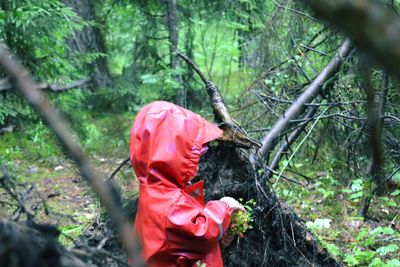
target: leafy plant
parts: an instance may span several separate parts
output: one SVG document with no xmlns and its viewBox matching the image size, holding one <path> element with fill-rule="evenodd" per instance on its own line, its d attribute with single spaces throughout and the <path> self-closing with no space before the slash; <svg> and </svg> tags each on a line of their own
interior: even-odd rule
<svg viewBox="0 0 400 267">
<path fill-rule="evenodd" d="M 230 226 L 228 230 L 228 233 L 232 235 L 237 235 L 240 237 L 238 238 L 243 238 L 244 234 L 247 230 L 252 229 L 252 227 L 251 223 L 253 220 L 252 218 L 253 208 L 256 204 L 257 203 L 253 200 L 255 199 L 250 199 L 250 200 L 243 204 L 243 206 L 246 210 L 245 212 L 241 211 L 238 211 L 232 214 L 231 218 L 231 222 Z"/>
<path fill-rule="evenodd" d="M 199 259 L 197 262 L 196 260 L 196 267 L 207 267 L 207 264 L 206 263 L 202 263 Z"/>
</svg>

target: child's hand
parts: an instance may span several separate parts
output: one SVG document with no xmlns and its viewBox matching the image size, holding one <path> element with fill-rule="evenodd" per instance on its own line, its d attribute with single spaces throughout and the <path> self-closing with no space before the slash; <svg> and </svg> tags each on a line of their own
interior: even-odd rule
<svg viewBox="0 0 400 267">
<path fill-rule="evenodd" d="M 244 213 L 245 209 L 244 208 L 238 201 L 231 197 L 224 197 L 219 200 L 225 203 L 229 206 L 235 211 L 243 211 Z"/>
</svg>

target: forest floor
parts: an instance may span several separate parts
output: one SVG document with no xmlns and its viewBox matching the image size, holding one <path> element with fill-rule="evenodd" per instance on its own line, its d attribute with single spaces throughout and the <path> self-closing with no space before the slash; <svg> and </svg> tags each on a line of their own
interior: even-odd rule
<svg viewBox="0 0 400 267">
<path fill-rule="evenodd" d="M 25 206 L 34 216 L 36 222 L 54 224 L 59 226 L 60 231 L 64 234 L 74 238 L 80 235 L 93 221 L 95 217 L 101 213 L 100 204 L 88 186 L 86 182 L 80 175 L 74 164 L 68 159 L 57 157 L 53 157 L 35 163 L 21 160 L 16 160 L 6 165 L 6 168 L 11 177 L 17 181 L 14 191 L 19 193 L 25 200 Z M 125 165 L 117 175 L 115 179 L 122 191 L 122 195 L 127 198 L 131 197 L 134 198 L 137 193 L 137 184 L 132 171 L 129 166 Z M 91 158 L 91 164 L 100 175 L 107 177 L 121 164 L 124 159 L 120 158 L 105 158 L 95 156 Z M 15 211 L 15 207 L 11 207 L 8 205 L 0 205 L 0 217 L 9 217 Z M 10 196 L 4 191 L 0 189 L 0 199 L 6 202 L 11 202 Z M 71 244 L 70 240 L 61 235 L 60 241 L 67 246 Z M 22 214 L 21 220 L 25 219 Z"/>
<path fill-rule="evenodd" d="M 284 182 L 275 189 L 278 195 L 290 205 L 312 231 L 317 234 L 321 243 L 337 258 L 349 266 L 399 266 L 400 227 L 399 200 L 398 195 L 392 195 L 374 198 L 369 212 L 370 217 L 367 221 L 355 216 L 357 198 L 351 188 L 347 190 L 339 190 L 332 185 L 332 177 L 327 173 L 319 173 L 316 182 L 303 187 Z M 69 160 L 61 157 L 52 157 L 36 162 L 18 160 L 8 163 L 6 167 L 11 177 L 17 178 L 19 192 L 28 192 L 31 184 L 35 185 L 27 196 L 25 202 L 27 207 L 32 213 L 36 213 L 35 218 L 38 222 L 57 224 L 62 233 L 73 238 L 78 236 L 84 232 L 85 228 L 90 226 L 94 219 L 100 212 L 100 204 L 79 174 L 73 163 Z M 125 165 L 115 178 L 125 198 L 134 197 L 137 193 L 137 184 L 130 166 Z M 91 162 L 97 172 L 107 177 L 117 168 L 124 159 L 120 158 L 93 156 Z M 0 215 L 9 216 L 14 211 L 6 205 L 0 205 Z M 65 245 L 72 245 L 71 241 L 62 235 L 59 240 Z M 6 193 L 0 190 L 0 199 L 10 201 Z"/>
</svg>

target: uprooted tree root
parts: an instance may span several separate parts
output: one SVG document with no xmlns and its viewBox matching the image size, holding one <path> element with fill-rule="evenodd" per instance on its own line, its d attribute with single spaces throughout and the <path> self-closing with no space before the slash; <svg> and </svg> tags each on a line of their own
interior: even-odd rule
<svg viewBox="0 0 400 267">
<path fill-rule="evenodd" d="M 235 198 L 241 198 L 245 200 L 254 199 L 257 203 L 253 210 L 254 216 L 253 228 L 245 234 L 244 238 L 234 242 L 223 251 L 224 262 L 226 266 L 342 266 L 327 251 L 320 246 L 313 235 L 290 208 L 279 200 L 275 194 L 265 186 L 261 186 L 258 181 L 258 176 L 253 169 L 248 157 L 243 150 L 222 144 L 211 148 L 201 161 L 198 176 L 205 180 L 206 195 L 207 199 L 218 199 L 223 196 L 231 196 Z"/>
<path fill-rule="evenodd" d="M 60 233 L 56 226 L 45 224 L 39 224 L 32 221 L 20 222 L 16 222 L 6 219 L 0 219 L 0 266 L 9 267 L 106 267 L 127 267 L 127 257 L 117 237 L 113 238 L 116 231 L 109 222 L 99 225 L 94 223 L 92 228 L 86 232 L 86 239 L 75 240 L 75 246 L 68 249 L 62 246 L 58 241 Z M 101 237 L 100 241 L 97 241 L 96 237 Z M 104 240 L 104 236 L 110 237 Z M 106 222 L 110 221 L 107 218 Z M 96 232 L 93 235 L 92 231 Z"/>
</svg>

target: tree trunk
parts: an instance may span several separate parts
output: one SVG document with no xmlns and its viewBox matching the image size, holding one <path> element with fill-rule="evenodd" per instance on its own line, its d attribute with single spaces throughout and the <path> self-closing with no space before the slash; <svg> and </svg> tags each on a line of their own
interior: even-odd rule
<svg viewBox="0 0 400 267">
<path fill-rule="evenodd" d="M 194 59 L 194 53 L 193 55 L 194 45 L 194 40 L 195 34 L 193 30 L 192 29 L 193 25 L 192 20 L 192 12 L 191 8 L 186 8 L 188 9 L 185 9 L 184 15 L 186 22 L 186 23 L 185 44 L 184 44 L 186 56 L 191 59 Z M 192 68 L 187 68 L 187 75 L 186 75 L 181 78 L 185 81 L 185 85 L 190 83 L 189 82 L 193 77 L 194 73 Z M 188 2 L 193 5 L 194 3 L 192 2 Z"/>
<path fill-rule="evenodd" d="M 169 36 L 170 63 L 170 67 L 173 73 L 173 78 L 178 85 L 175 103 L 181 106 L 186 107 L 186 90 L 182 86 L 182 80 L 180 76 L 176 72 L 178 68 L 178 62 L 177 55 L 179 40 L 178 16 L 177 5 L 176 0 L 166 0 L 167 21 L 167 25 Z"/>
<path fill-rule="evenodd" d="M 388 88 L 388 76 L 386 72 L 383 72 L 382 79 L 382 85 L 380 97 L 378 105 L 375 101 L 375 89 L 372 84 L 371 77 L 371 70 L 367 71 L 364 71 L 366 77 L 365 88 L 367 92 L 367 116 L 368 114 L 367 124 L 369 131 L 369 147 L 371 148 L 372 156 L 370 161 L 369 172 L 371 179 L 365 182 L 364 189 L 364 195 L 359 205 L 358 216 L 366 218 L 367 214 L 374 191 L 372 189 L 372 180 L 377 186 L 381 186 L 385 181 L 385 177 L 383 172 L 384 156 L 384 150 L 382 144 L 382 118 L 384 114 L 384 110 Z M 382 193 L 382 189 L 381 187 L 378 193 Z"/>
<path fill-rule="evenodd" d="M 106 52 L 104 41 L 101 30 L 97 26 L 89 25 L 84 27 L 81 31 L 76 31 L 72 37 L 68 41 L 71 53 L 87 54 L 88 53 L 100 53 L 105 54 Z M 95 88 L 106 87 L 111 84 L 111 78 L 106 57 L 99 55 L 90 65 L 90 73 L 89 73 Z M 96 17 L 94 5 L 94 1 L 90 0 L 63 0 L 63 3 L 67 6 L 71 7 L 73 11 L 77 13 L 84 21 L 96 21 Z"/>
</svg>

